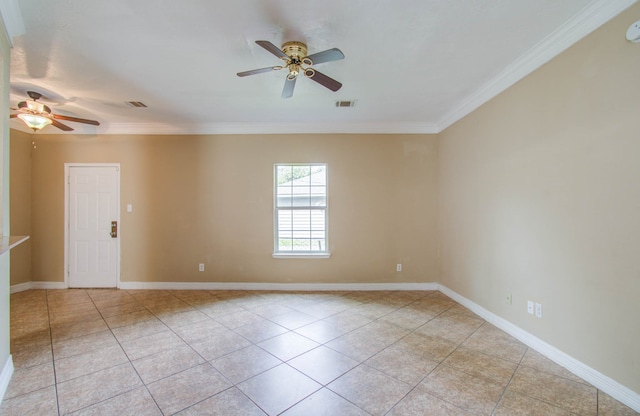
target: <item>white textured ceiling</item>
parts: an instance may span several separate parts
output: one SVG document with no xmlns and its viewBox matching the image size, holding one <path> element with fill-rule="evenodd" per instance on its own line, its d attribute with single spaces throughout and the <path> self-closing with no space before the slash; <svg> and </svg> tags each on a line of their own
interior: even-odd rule
<svg viewBox="0 0 640 416">
<path fill-rule="evenodd" d="M 66 122 L 78 133 L 193 133 L 392 132 L 424 133 L 440 131 L 634 2 L 630 0 L 325 0 L 321 1 L 243 0 L 227 1 L 209 0 L 19 0 L 19 6 L 26 33 L 15 37 L 11 58 L 11 106 L 25 99 L 27 89 L 43 93 L 54 113 L 99 120 L 101 127 Z M 255 44 L 255 40 L 267 40 L 277 45 L 293 39 L 307 43 L 310 54 L 334 47 L 342 49 L 346 59 L 317 65 L 319 71 L 344 83 L 342 89 L 335 93 L 306 78 L 299 79 L 292 99 L 280 99 L 286 73 L 280 71 L 239 78 L 237 72 L 280 64 L 280 60 Z M 335 100 L 358 100 L 355 108 L 335 108 Z M 125 105 L 126 101 L 143 101 L 149 108 L 139 109 Z M 11 127 L 23 129 L 22 122 L 13 118 Z M 49 125 L 47 133 L 61 132 Z"/>
</svg>

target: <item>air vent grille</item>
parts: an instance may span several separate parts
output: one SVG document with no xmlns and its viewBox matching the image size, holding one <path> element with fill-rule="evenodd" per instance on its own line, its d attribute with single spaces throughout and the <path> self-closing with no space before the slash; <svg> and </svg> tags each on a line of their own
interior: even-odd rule
<svg viewBox="0 0 640 416">
<path fill-rule="evenodd" d="M 356 105 L 356 101 L 355 100 L 352 100 L 348 101 L 336 101 L 335 104 L 336 107 L 353 107 Z"/>
<path fill-rule="evenodd" d="M 147 108 L 147 105 L 142 102 L 138 101 L 129 101 L 125 102 L 128 106 L 136 108 Z"/>
</svg>

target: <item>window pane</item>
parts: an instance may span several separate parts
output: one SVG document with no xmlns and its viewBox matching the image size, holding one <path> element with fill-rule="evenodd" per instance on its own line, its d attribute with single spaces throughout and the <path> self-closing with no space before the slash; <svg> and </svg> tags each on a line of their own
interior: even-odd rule
<svg viewBox="0 0 640 416">
<path fill-rule="evenodd" d="M 315 231 L 321 230 L 325 230 L 325 214 L 324 210 L 315 210 L 311 211 L 311 216 L 310 229 L 314 230 Z"/>
<path fill-rule="evenodd" d="M 291 207 L 293 204 L 293 199 L 291 195 L 290 194 L 282 193 L 280 191 L 280 186 L 278 190 L 277 202 L 277 206 L 280 207 Z M 286 188 L 289 189 L 291 188 Z"/>
<path fill-rule="evenodd" d="M 326 187 L 322 186 L 311 186 L 310 188 L 311 206 L 326 206 Z"/>
<path fill-rule="evenodd" d="M 288 250 L 297 251 L 323 251 L 326 249 L 325 242 L 325 215 L 324 210 L 296 210 L 278 209 L 278 251 L 284 251 Z"/>
<path fill-rule="evenodd" d="M 293 175 L 292 173 L 293 171 L 293 166 L 289 166 L 279 165 L 277 167 L 277 181 L 278 185 L 285 183 L 290 181 Z"/>
<path fill-rule="evenodd" d="M 313 252 L 322 252 L 327 250 L 326 243 L 326 214 L 325 210 L 327 202 L 326 191 L 326 165 L 276 165 L 276 196 L 275 200 L 277 229 L 276 251 Z"/>
<path fill-rule="evenodd" d="M 304 227 L 308 229 L 309 227 L 311 212 L 310 210 L 293 210 L 295 211 L 291 211 L 292 220 L 294 225 L 298 224 L 298 227 Z"/>
<path fill-rule="evenodd" d="M 310 206 L 310 201 L 309 187 L 301 187 L 297 186 L 293 188 L 293 200 L 292 202 L 293 206 Z"/>
<path fill-rule="evenodd" d="M 310 181 L 312 185 L 326 185 L 326 166 L 313 166 L 311 170 L 311 181 Z"/>
<path fill-rule="evenodd" d="M 293 242 L 293 250 L 298 251 L 310 251 L 311 247 L 310 242 L 310 240 L 306 239 L 294 239 Z"/>
<path fill-rule="evenodd" d="M 292 211 L 288 210 L 278 210 L 278 223 L 279 227 L 278 228 L 281 232 L 285 230 L 291 230 L 292 228 Z"/>
<path fill-rule="evenodd" d="M 312 239 L 311 246 L 311 251 L 325 251 L 326 249 L 325 244 L 325 240 L 323 239 Z"/>
<path fill-rule="evenodd" d="M 295 185 L 303 186 L 304 185 L 309 186 L 310 181 L 311 167 L 309 166 L 297 166 L 293 168 L 294 173 L 293 178 Z"/>
<path fill-rule="evenodd" d="M 293 250 L 293 246 L 292 239 L 279 239 L 278 247 L 278 251 L 289 251 Z"/>
<path fill-rule="evenodd" d="M 279 238 L 282 239 L 291 239 L 293 236 L 293 232 L 291 231 L 283 231 L 281 230 L 279 234 Z"/>
</svg>

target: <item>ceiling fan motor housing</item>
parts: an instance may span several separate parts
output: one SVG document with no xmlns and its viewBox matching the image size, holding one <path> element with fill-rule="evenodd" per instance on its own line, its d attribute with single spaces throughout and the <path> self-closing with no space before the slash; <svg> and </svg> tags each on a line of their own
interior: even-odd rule
<svg viewBox="0 0 640 416">
<path fill-rule="evenodd" d="M 307 56 L 307 47 L 304 43 L 296 41 L 290 41 L 282 44 L 282 51 L 288 56 L 292 59 L 296 60 L 300 60 Z"/>
<path fill-rule="evenodd" d="M 18 108 L 27 112 L 34 114 L 44 113 L 51 114 L 51 109 L 47 106 L 34 100 L 33 101 L 29 100 L 18 103 Z"/>
<path fill-rule="evenodd" d="M 287 62 L 287 67 L 289 70 L 287 77 L 288 80 L 294 80 L 299 74 L 301 70 L 306 74 L 308 70 L 307 68 L 303 68 L 302 65 L 311 66 L 313 63 L 311 59 L 307 57 L 307 47 L 304 43 L 296 41 L 290 41 L 282 44 L 282 51 L 290 58 Z"/>
</svg>

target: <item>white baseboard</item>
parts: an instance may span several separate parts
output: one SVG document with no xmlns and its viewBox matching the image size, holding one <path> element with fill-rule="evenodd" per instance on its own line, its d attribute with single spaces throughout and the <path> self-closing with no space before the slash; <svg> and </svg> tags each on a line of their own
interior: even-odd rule
<svg viewBox="0 0 640 416">
<path fill-rule="evenodd" d="M 2 403 L 5 394 L 14 371 L 14 369 L 11 355 L 9 355 L 4 365 L 0 374 L 0 403 Z"/>
<path fill-rule="evenodd" d="M 16 284 L 11 286 L 10 287 L 10 294 L 12 294 L 28 290 L 32 288 L 31 282 L 27 282 L 25 283 Z"/>
<path fill-rule="evenodd" d="M 438 283 L 267 283 L 245 282 L 120 282 L 118 288 L 126 290 L 217 290 L 296 291 L 381 291 L 386 290 L 397 291 L 426 290 L 433 291 L 438 290 Z M 65 282 L 38 282 L 34 281 L 10 286 L 10 293 L 16 293 L 31 289 L 67 289 Z"/>
<path fill-rule="evenodd" d="M 443 285 L 439 285 L 439 290 L 444 294 L 472 311 L 484 319 L 548 358 L 594 386 L 610 396 L 640 413 L 640 394 L 632 390 L 601 373 L 515 325 L 487 310 Z"/>
<path fill-rule="evenodd" d="M 394 291 L 427 290 L 438 290 L 438 283 L 263 283 L 241 282 L 120 282 L 119 288 L 127 290 L 145 289 L 164 290 L 228 290 L 299 291 L 375 291 L 390 290 Z"/>
<path fill-rule="evenodd" d="M 31 289 L 52 289 L 50 290 L 59 289 L 67 289 L 66 283 L 62 282 L 56 282 L 34 281 L 13 285 L 10 288 L 10 294 L 21 292 Z"/>
</svg>

